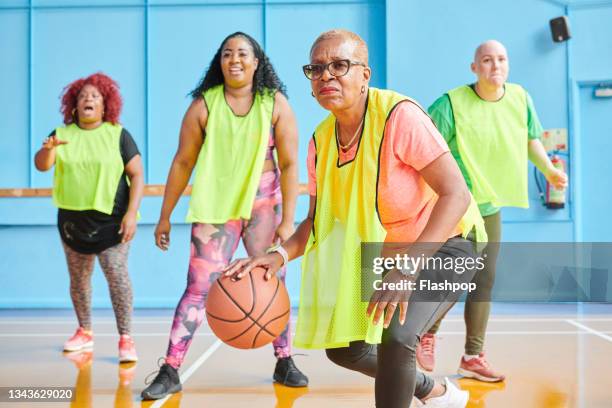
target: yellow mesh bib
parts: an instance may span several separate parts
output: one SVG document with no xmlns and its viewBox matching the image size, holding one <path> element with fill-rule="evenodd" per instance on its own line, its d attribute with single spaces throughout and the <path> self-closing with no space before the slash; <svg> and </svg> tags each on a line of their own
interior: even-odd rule
<svg viewBox="0 0 612 408">
<path fill-rule="evenodd" d="M 251 109 L 244 117 L 235 115 L 225 100 L 223 85 L 219 85 L 206 91 L 203 95 L 209 110 L 204 142 L 197 160 L 192 191 L 186 222 L 211 223 L 224 223 L 229 220 L 250 219 L 253 205 L 265 161 L 265 152 L 268 142 L 272 124 L 272 115 L 274 103 L 274 91 L 267 90 L 262 94 L 256 92 Z"/>
<path fill-rule="evenodd" d="M 382 332 L 382 322 L 375 327 L 366 316 L 367 302 L 361 299 L 361 242 L 383 242 L 386 234 L 376 210 L 378 163 L 378 155 L 382 142 L 387 117 L 398 103 L 409 98 L 393 92 L 370 88 L 362 135 L 354 160 L 339 166 L 335 129 L 335 117 L 331 114 L 318 126 L 314 136 L 317 159 L 316 163 L 317 197 L 314 225 L 305 253 L 302 265 L 303 270 L 299 311 L 294 343 L 298 346 L 306 348 L 323 348 L 346 347 L 350 341 L 365 340 L 371 343 L 379 343 Z"/>
<path fill-rule="evenodd" d="M 346 347 L 352 341 L 363 340 L 372 344 L 380 343 L 382 332 L 382 320 L 376 327 L 366 315 L 368 299 L 362 299 L 361 242 L 384 242 L 386 233 L 377 211 L 377 199 L 378 161 L 387 119 L 397 104 L 409 98 L 391 91 L 370 88 L 362 135 L 355 157 L 352 161 L 340 165 L 338 161 L 338 149 L 335 131 L 335 117 L 331 114 L 317 128 L 314 135 L 316 154 L 316 180 L 317 192 L 314 222 L 302 263 L 302 278 L 298 316 L 294 343 L 300 348 L 329 348 Z M 464 237 L 475 229 L 477 236 L 486 241 L 483 222 L 474 200 L 460 224 Z"/>
<path fill-rule="evenodd" d="M 458 149 L 472 183 L 472 194 L 478 204 L 489 203 L 496 207 L 511 206 L 528 208 L 527 174 L 528 142 L 527 97 L 523 88 L 514 84 L 506 84 L 504 98 L 495 102 L 486 101 L 480 98 L 470 86 L 462 86 L 449 92 L 455 121 Z"/>
<path fill-rule="evenodd" d="M 124 171 L 124 164 L 121 156 L 120 145 L 121 126 L 105 122 L 97 128 L 90 130 L 81 129 L 75 124 L 71 124 L 64 127 L 57 128 L 55 132 L 57 139 L 69 142 L 56 148 L 56 158 L 52 198 L 54 205 L 62 209 L 79 211 L 94 210 L 107 214 L 112 214 L 116 194 L 120 179 Z"/>
</svg>

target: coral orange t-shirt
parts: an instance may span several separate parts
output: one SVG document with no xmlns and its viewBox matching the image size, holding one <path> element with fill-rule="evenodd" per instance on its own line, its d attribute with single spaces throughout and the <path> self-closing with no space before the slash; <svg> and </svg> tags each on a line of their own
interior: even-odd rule
<svg viewBox="0 0 612 408">
<path fill-rule="evenodd" d="M 380 162 L 378 192 L 378 206 L 383 226 L 387 232 L 386 242 L 414 242 L 425 228 L 438 196 L 418 172 L 424 168 L 450 149 L 429 117 L 415 104 L 406 100 L 399 104 L 391 114 L 385 128 L 385 133 L 380 154 Z M 316 195 L 315 145 L 312 139 L 309 145 L 307 158 L 308 180 L 309 195 Z M 348 151 L 339 150 L 339 160 L 341 164 L 351 160 L 355 157 L 359 143 L 355 143 Z M 457 226 L 451 236 L 459 235 L 461 231 Z"/>
</svg>

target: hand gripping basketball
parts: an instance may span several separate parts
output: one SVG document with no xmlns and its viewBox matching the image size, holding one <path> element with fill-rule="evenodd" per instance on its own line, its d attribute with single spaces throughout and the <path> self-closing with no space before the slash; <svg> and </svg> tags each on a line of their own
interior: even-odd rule
<svg viewBox="0 0 612 408">
<path fill-rule="evenodd" d="M 256 267 L 263 267 L 266 271 L 263 277 L 267 280 L 274 276 L 279 269 L 283 266 L 284 260 L 282 256 L 279 253 L 273 252 L 262 256 L 239 259 L 235 260 L 222 270 L 223 276 L 232 278 L 232 280 L 238 280 L 247 274 Z"/>
<path fill-rule="evenodd" d="M 288 293 L 282 282 L 274 275 L 269 280 L 264 280 L 265 269 L 261 267 L 255 267 L 245 273 L 242 279 L 234 280 L 227 278 L 220 278 L 214 283 L 209 292 L 206 305 L 206 314 L 209 325 L 218 338 L 227 344 L 237 348 L 246 349 L 261 347 L 271 342 L 280 335 L 287 325 L 290 313 L 290 305 Z"/>
</svg>

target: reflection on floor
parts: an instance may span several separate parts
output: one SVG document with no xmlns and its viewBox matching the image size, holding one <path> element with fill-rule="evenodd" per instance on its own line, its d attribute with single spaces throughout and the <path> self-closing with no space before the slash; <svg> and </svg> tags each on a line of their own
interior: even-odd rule
<svg viewBox="0 0 612 408">
<path fill-rule="evenodd" d="M 373 407 L 373 380 L 333 365 L 321 350 L 296 350 L 295 363 L 311 380 L 309 388 L 291 388 L 273 383 L 271 378 L 275 361 L 270 347 L 248 351 L 215 345 L 216 339 L 205 325 L 199 330 L 181 370 L 182 377 L 188 373 L 181 392 L 163 401 L 140 401 L 140 395 L 148 375 L 151 380 L 158 369 L 157 360 L 166 348 L 172 310 L 136 312 L 133 331 L 140 358 L 138 364 L 117 364 L 117 337 L 111 311 L 97 311 L 94 315 L 95 350 L 61 354 L 61 343 L 74 332 L 75 321 L 70 311 L 0 311 L 0 387 L 51 386 L 75 387 L 74 400 L 67 403 L 36 403 L 36 408 L 57 407 L 135 407 L 154 408 L 165 407 L 334 408 Z M 447 376 L 470 394 L 468 408 L 608 408 L 612 407 L 612 319 L 612 306 L 589 313 L 573 311 L 562 305 L 556 308 L 548 306 L 494 312 L 487 331 L 487 355 L 492 365 L 507 375 L 505 383 L 487 383 L 459 377 L 456 372 L 466 333 L 460 309 L 445 320 L 436 344 L 436 366 L 432 376 L 439 380 Z"/>
</svg>

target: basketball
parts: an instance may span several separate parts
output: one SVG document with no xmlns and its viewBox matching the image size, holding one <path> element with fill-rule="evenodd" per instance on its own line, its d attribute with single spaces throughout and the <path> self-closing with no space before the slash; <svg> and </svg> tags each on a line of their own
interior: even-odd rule
<svg viewBox="0 0 612 408">
<path fill-rule="evenodd" d="M 290 305 L 288 293 L 282 282 L 275 276 L 268 280 L 264 280 L 265 268 L 256 267 L 240 280 L 234 281 L 228 278 L 220 278 L 211 287 L 208 296 L 206 306 L 206 314 L 209 325 L 217 337 L 225 343 L 236 348 L 244 349 L 259 348 L 271 342 L 280 335 L 287 325 L 290 313 Z"/>
</svg>

